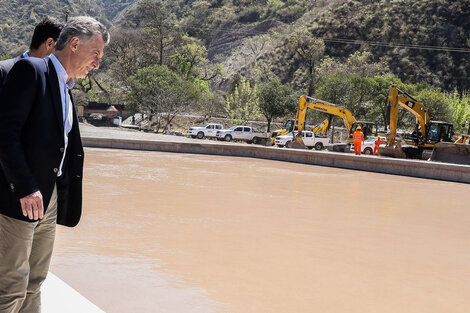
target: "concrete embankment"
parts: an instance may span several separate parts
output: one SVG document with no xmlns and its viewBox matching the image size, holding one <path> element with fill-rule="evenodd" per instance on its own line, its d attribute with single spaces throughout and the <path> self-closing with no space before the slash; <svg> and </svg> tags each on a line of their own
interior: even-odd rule
<svg viewBox="0 0 470 313">
<path fill-rule="evenodd" d="M 146 140 L 101 138 L 90 137 L 82 137 L 84 146 L 89 147 L 142 150 L 166 152 L 189 153 L 230 156 L 249 157 L 273 160 L 341 168 L 407 176 L 442 180 L 466 183 L 470 183 L 470 166 L 412 160 L 396 159 L 362 155 L 358 157 L 352 154 L 321 151 L 282 149 L 274 147 L 268 147 L 243 144 L 211 142 L 204 143 L 200 142 Z"/>
</svg>

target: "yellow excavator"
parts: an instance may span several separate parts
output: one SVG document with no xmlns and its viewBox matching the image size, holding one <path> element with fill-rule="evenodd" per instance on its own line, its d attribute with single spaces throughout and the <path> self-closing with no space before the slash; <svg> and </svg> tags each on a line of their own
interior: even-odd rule
<svg viewBox="0 0 470 313">
<path fill-rule="evenodd" d="M 458 133 L 457 138 L 454 142 L 454 143 L 459 144 L 470 144 L 470 119 L 463 124 L 461 126 L 467 128 L 467 133 L 465 134 L 459 134 Z"/>
<path fill-rule="evenodd" d="M 440 121 L 430 121 L 428 110 L 422 103 L 400 89 L 393 85 L 389 91 L 388 98 L 390 113 L 389 125 L 390 129 L 390 133 L 387 137 L 386 146 L 379 148 L 379 155 L 386 156 L 404 158 L 406 157 L 411 158 L 428 159 L 431 155 L 432 151 L 437 143 L 442 142 L 452 142 L 453 132 L 453 124 Z M 415 116 L 417 121 L 415 130 L 410 136 L 406 137 L 401 140 L 397 140 L 397 133 L 398 113 L 399 107 L 404 108 Z"/>
<path fill-rule="evenodd" d="M 377 136 L 377 128 L 376 123 L 365 121 L 357 121 L 356 119 L 348 109 L 336 105 L 322 100 L 309 97 L 303 94 L 299 99 L 299 103 L 294 124 L 294 127 L 297 126 L 297 134 L 293 141 L 293 148 L 304 148 L 305 146 L 302 141 L 301 132 L 304 128 L 305 119 L 306 117 L 307 109 L 311 109 L 323 112 L 332 115 L 341 117 L 347 130 L 348 136 L 347 142 L 350 144 L 353 140 L 352 135 L 358 126 L 360 126 L 364 134 L 365 139 L 369 136 Z M 338 144 L 333 146 L 333 151 L 345 152 L 349 146 L 348 144 Z"/>
<path fill-rule="evenodd" d="M 318 135 L 325 136 L 329 127 L 330 123 L 329 124 L 329 119 L 325 119 L 323 122 L 317 125 L 312 128 L 312 132 L 316 134 L 314 135 Z"/>
<path fill-rule="evenodd" d="M 290 119 L 285 122 L 283 127 L 282 129 L 274 130 L 271 134 L 270 141 L 269 139 L 268 144 L 270 143 L 271 146 L 275 144 L 275 138 L 278 136 L 285 135 L 291 132 L 294 128 L 294 126 L 295 120 L 291 119 Z"/>
<path fill-rule="evenodd" d="M 463 126 L 468 128 L 467 134 L 460 134 L 454 142 L 442 142 L 436 143 L 431 155 L 430 160 L 435 161 L 447 163 L 461 164 L 466 165 L 470 165 L 470 121 L 468 121 Z"/>
<path fill-rule="evenodd" d="M 270 138 L 271 145 L 274 145 L 275 139 L 278 136 L 285 135 L 291 132 L 294 128 L 295 120 L 293 119 L 288 119 L 284 124 L 283 128 L 273 131 Z M 317 135 L 322 134 L 320 135 L 325 136 L 328 129 L 329 123 L 329 119 L 325 119 L 321 124 L 317 125 L 312 128 L 312 131 Z"/>
</svg>

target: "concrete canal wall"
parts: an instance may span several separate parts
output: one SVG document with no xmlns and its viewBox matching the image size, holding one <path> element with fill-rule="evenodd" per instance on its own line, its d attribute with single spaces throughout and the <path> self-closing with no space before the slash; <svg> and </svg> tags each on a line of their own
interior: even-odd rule
<svg viewBox="0 0 470 313">
<path fill-rule="evenodd" d="M 250 157 L 271 160 L 283 161 L 348 169 L 368 171 L 380 173 L 400 175 L 465 183 L 470 183 L 470 166 L 412 160 L 396 159 L 362 155 L 358 156 L 351 154 L 320 151 L 285 149 L 243 144 L 211 142 L 204 143 L 196 142 L 170 141 L 122 139 L 82 137 L 84 147 L 92 147 L 170 152 L 246 157 Z"/>
</svg>

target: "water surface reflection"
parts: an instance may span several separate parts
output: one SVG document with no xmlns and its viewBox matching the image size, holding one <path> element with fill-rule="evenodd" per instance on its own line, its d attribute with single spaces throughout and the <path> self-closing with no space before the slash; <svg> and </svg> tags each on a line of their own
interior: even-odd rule
<svg viewBox="0 0 470 313">
<path fill-rule="evenodd" d="M 76 229 L 59 228 L 51 271 L 107 312 L 280 312 L 470 312 L 470 245 L 470 211 L 468 207 L 468 185 L 323 167 L 244 158 L 99 149 L 87 149 L 84 191 L 84 216 Z"/>
</svg>

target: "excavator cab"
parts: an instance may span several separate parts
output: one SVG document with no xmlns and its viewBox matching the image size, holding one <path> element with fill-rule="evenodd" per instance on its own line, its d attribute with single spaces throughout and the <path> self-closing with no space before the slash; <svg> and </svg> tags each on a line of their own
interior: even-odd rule
<svg viewBox="0 0 470 313">
<path fill-rule="evenodd" d="M 297 128 L 295 125 L 295 121 L 296 120 L 290 119 L 285 122 L 284 127 L 283 129 L 279 129 L 272 132 L 271 137 L 271 141 L 270 139 L 271 145 L 274 145 L 275 139 L 276 137 L 281 135 L 285 135 L 291 132 L 294 128 L 294 126 L 295 126 L 295 130 L 297 130 Z"/>
<path fill-rule="evenodd" d="M 364 139 L 366 139 L 370 136 L 377 136 L 378 133 L 376 124 L 373 122 L 361 121 L 357 121 L 352 124 L 352 125 L 349 136 L 350 140 L 352 140 L 352 136 L 358 126 L 361 127 L 361 130 L 364 135 Z"/>
<path fill-rule="evenodd" d="M 433 162 L 434 161 L 467 165 L 470 165 L 470 134 L 465 135 L 460 135 L 458 139 L 454 142 L 448 139 L 453 137 L 453 127 L 447 123 L 431 122 L 431 127 L 429 128 L 429 132 L 439 127 L 441 141 L 436 143 L 430 158 Z M 470 133 L 470 127 L 468 132 Z"/>
<path fill-rule="evenodd" d="M 429 143 L 434 144 L 438 142 L 452 142 L 453 134 L 453 124 L 449 123 L 433 121 L 431 121 L 428 129 L 426 139 L 426 143 Z"/>
<path fill-rule="evenodd" d="M 284 128 L 285 129 L 289 132 L 292 132 L 293 128 L 294 130 L 295 120 L 291 119 L 290 119 L 286 121 Z"/>
</svg>

